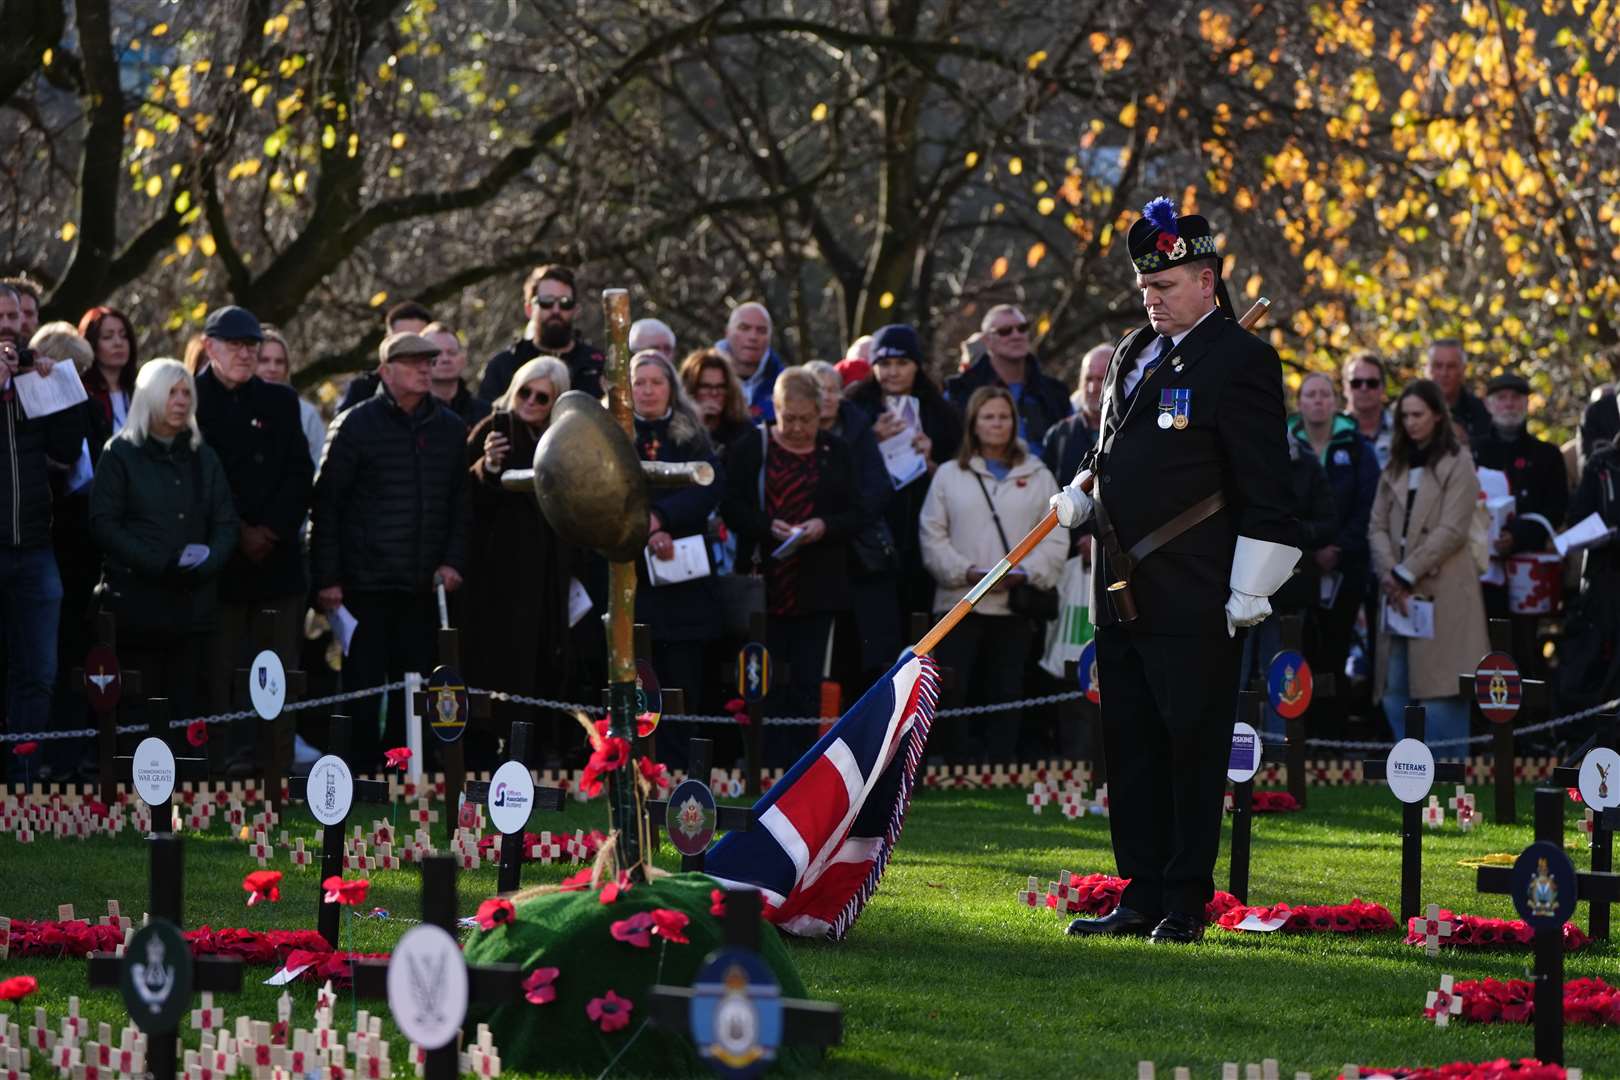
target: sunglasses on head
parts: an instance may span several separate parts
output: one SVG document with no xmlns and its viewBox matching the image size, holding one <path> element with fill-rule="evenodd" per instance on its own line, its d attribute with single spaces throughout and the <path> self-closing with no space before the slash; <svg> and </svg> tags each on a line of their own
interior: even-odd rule
<svg viewBox="0 0 1620 1080">
<path fill-rule="evenodd" d="M 1015 333 L 1026 334 L 1030 328 L 1029 322 L 1020 322 L 1022 323 L 1012 324 L 995 328 L 992 332 L 1001 337 L 1005 337 L 1010 336 Z"/>
<path fill-rule="evenodd" d="M 517 399 L 524 402 L 533 401 L 537 404 L 542 405 L 550 404 L 551 396 L 548 392 L 535 389 L 525 386 L 518 389 L 516 395 Z"/>
<path fill-rule="evenodd" d="M 564 311 L 573 310 L 577 301 L 571 297 L 558 297 L 548 298 L 536 297 L 533 302 L 534 306 L 541 309 L 547 309 L 558 308 Z"/>
<path fill-rule="evenodd" d="M 1351 378 L 1348 385 L 1353 389 L 1362 389 L 1369 390 L 1378 388 L 1381 384 L 1381 380 L 1374 378 L 1358 379 L 1360 378 Z"/>
</svg>

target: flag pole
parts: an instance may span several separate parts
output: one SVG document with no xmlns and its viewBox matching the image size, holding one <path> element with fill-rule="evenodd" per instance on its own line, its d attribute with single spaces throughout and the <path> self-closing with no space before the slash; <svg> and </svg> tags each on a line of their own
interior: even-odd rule
<svg viewBox="0 0 1620 1080">
<path fill-rule="evenodd" d="M 1049 509 L 1039 522 L 994 566 L 912 647 L 913 655 L 927 656 L 1014 567 L 1018 565 L 1057 525 L 1056 510 Z M 1270 305 L 1269 299 L 1261 296 L 1238 322 L 1244 330 L 1253 329 Z M 1082 484 L 1083 489 L 1089 491 L 1091 478 L 1087 476 Z"/>
</svg>

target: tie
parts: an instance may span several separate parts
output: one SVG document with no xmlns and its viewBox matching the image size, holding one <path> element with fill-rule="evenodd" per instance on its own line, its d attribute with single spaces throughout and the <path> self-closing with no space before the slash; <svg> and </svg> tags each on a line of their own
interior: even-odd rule
<svg viewBox="0 0 1620 1080">
<path fill-rule="evenodd" d="M 1154 345 L 1157 351 L 1153 358 L 1146 364 L 1141 373 L 1127 400 L 1133 399 L 1135 394 L 1148 380 L 1156 369 L 1164 360 L 1174 347 L 1172 339 L 1164 335 L 1157 335 Z"/>
</svg>

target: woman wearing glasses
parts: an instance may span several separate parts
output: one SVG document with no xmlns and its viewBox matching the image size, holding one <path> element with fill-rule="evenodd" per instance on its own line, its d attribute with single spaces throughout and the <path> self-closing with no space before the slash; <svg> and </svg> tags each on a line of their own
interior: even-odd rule
<svg viewBox="0 0 1620 1080">
<path fill-rule="evenodd" d="M 472 428 L 467 441 L 473 518 L 467 576 L 463 591 L 468 615 L 462 620 L 468 642 L 463 654 L 467 678 L 474 684 L 532 696 L 568 697 L 575 657 L 570 646 L 570 586 L 579 556 L 553 532 L 530 492 L 504 491 L 500 475 L 508 468 L 529 468 L 557 397 L 571 386 L 567 366 L 554 356 L 540 356 L 519 366 L 491 413 Z M 531 707 L 496 701 L 488 732 L 474 732 L 474 748 L 491 755 L 493 736 L 505 733 L 514 719 L 536 720 Z M 558 748 L 557 716 L 552 716 L 539 726 L 540 741 L 547 752 Z"/>
</svg>

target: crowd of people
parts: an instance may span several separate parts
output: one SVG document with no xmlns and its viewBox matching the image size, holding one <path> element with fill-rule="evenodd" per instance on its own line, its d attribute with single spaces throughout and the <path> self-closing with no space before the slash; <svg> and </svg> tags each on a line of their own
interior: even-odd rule
<svg viewBox="0 0 1620 1080">
<path fill-rule="evenodd" d="M 76 323 L 39 324 L 40 286 L 22 275 L 0 282 L 0 402 L 8 467 L 0 468 L 0 640 L 6 656 L 5 730 L 82 729 L 87 700 L 66 674 L 88 651 L 97 612 L 115 616 L 120 661 L 180 717 L 240 709 L 234 677 L 259 647 L 256 612 L 276 611 L 272 645 L 287 668 L 311 671 L 311 689 L 374 687 L 435 666 L 440 587 L 464 636 L 464 674 L 469 685 L 568 701 L 596 702 L 605 679 L 606 562 L 555 533 L 531 496 L 502 487 L 502 472 L 528 466 L 563 393 L 603 394 L 605 353 L 578 333 L 579 283 L 569 267 L 539 266 L 523 284 L 524 336 L 483 365 L 474 388 L 462 334 L 414 302 L 390 308 L 375 370 L 353 378 L 331 418 L 289 386 L 298 351 L 283 333 L 236 305 L 212 311 L 179 360 L 141 358 L 151 344 L 119 309 L 97 306 Z M 634 447 L 644 461 L 713 463 L 714 485 L 655 491 L 638 577 L 637 620 L 649 626 L 653 667 L 664 686 L 683 688 L 690 711 L 718 713 L 735 689 L 725 670 L 760 613 L 777 671 L 768 711 L 799 717 L 846 706 L 890 664 L 923 622 L 945 611 L 1039 520 L 1095 442 L 1112 345 L 1087 351 L 1072 392 L 1033 349 L 1030 318 L 1014 304 L 992 306 L 956 358 L 931 357 L 916 329 L 896 323 L 852 343 L 843 359 L 790 365 L 776 349 L 772 316 L 762 303 L 733 307 L 720 338 L 683 352 L 668 324 L 643 318 L 630 329 Z M 1549 675 L 1546 623 L 1509 588 L 1514 558 L 1549 551 L 1555 533 L 1593 514 L 1619 525 L 1620 422 L 1611 388 L 1597 393 L 1571 446 L 1554 447 L 1527 432 L 1531 385 L 1513 370 L 1491 377 L 1475 397 L 1461 341 L 1431 343 L 1423 377 L 1405 382 L 1385 359 L 1367 352 L 1300 379 L 1289 429 L 1290 482 L 1305 553 L 1267 621 L 1247 635 L 1246 676 L 1263 678 L 1289 615 L 1302 617 L 1304 651 L 1314 670 L 1339 675 L 1339 689 L 1312 708 L 1312 732 L 1337 732 L 1379 710 L 1396 736 L 1408 702 L 1427 706 L 1430 739 L 1465 737 L 1472 712 L 1456 681 L 1488 651 L 1487 616 L 1510 617 L 1525 674 Z M 1080 600 L 1093 538 L 1057 529 L 939 647 L 947 704 L 1004 702 L 1059 688 L 1047 657 L 1059 608 Z M 1585 704 L 1614 695 L 1620 544 L 1587 550 L 1557 659 L 1560 699 Z M 1088 752 L 1073 710 L 1013 710 L 940 723 L 930 753 L 961 762 Z M 536 720 L 547 759 L 572 764 L 581 740 L 566 716 L 501 702 L 469 735 L 474 761 L 489 760 L 511 720 Z M 360 769 L 403 740 L 403 700 L 398 693 L 349 706 Z M 49 378 L 57 364 L 72 365 L 87 400 L 31 417 L 17 383 L 29 372 Z M 52 740 L 34 769 L 39 778 L 80 778 L 94 763 L 84 741 Z M 767 762 L 788 765 L 812 742 L 814 727 L 767 726 Z M 252 771 L 255 728 L 241 721 L 220 732 L 228 769 Z M 686 725 L 665 725 L 659 755 L 683 762 Z M 320 718 L 304 713 L 300 725 L 319 742 Z"/>
</svg>

